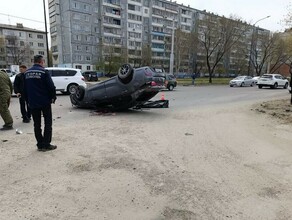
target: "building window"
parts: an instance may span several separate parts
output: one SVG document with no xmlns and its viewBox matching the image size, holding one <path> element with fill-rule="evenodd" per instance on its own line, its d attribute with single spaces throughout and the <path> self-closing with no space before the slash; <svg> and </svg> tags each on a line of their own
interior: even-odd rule
<svg viewBox="0 0 292 220">
<path fill-rule="evenodd" d="M 90 70 L 90 66 L 86 66 L 86 69 L 89 70 Z"/>
<path fill-rule="evenodd" d="M 38 34 L 37 37 L 39 39 L 43 39 L 43 35 Z"/>
<path fill-rule="evenodd" d="M 86 61 L 90 61 L 91 59 L 91 57 L 90 56 L 86 56 Z"/>
<path fill-rule="evenodd" d="M 30 32 L 29 37 L 29 38 L 33 38 L 33 36 Z"/>
<path fill-rule="evenodd" d="M 81 55 L 77 55 L 76 57 L 77 61 L 82 61 L 82 56 Z"/>
<path fill-rule="evenodd" d="M 38 54 L 43 55 L 45 54 L 44 51 L 39 51 Z"/>
<path fill-rule="evenodd" d="M 38 47 L 44 47 L 44 43 L 38 43 Z"/>
<path fill-rule="evenodd" d="M 20 41 L 20 46 L 24 46 L 24 41 Z"/>
<path fill-rule="evenodd" d="M 85 11 L 89 11 L 89 5 L 84 5 L 84 9 Z"/>
<path fill-rule="evenodd" d="M 33 42 L 29 42 L 29 45 L 32 46 L 33 46 Z"/>
</svg>

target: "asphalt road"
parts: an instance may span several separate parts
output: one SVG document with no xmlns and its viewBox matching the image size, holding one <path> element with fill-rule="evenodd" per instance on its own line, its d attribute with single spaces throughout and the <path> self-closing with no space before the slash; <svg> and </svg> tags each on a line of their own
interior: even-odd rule
<svg viewBox="0 0 292 220">
<path fill-rule="evenodd" d="M 182 108 L 196 106 L 196 107 L 212 105 L 228 104 L 244 102 L 254 102 L 276 98 L 280 98 L 288 95 L 288 90 L 279 88 L 277 89 L 272 89 L 266 88 L 260 89 L 257 87 L 230 87 L 227 85 L 214 86 L 210 86 L 182 86 L 176 87 L 174 91 L 163 90 L 165 99 L 169 99 L 171 108 Z M 160 92 L 154 99 L 158 99 L 162 96 Z"/>
<path fill-rule="evenodd" d="M 170 109 L 177 109 L 193 107 L 204 107 L 208 106 L 225 104 L 226 105 L 234 103 L 237 104 L 243 102 L 254 102 L 267 100 L 272 99 L 279 99 L 288 95 L 288 90 L 279 88 L 277 89 L 270 89 L 268 88 L 258 89 L 258 87 L 232 87 L 232 88 L 227 85 L 212 85 L 208 86 L 180 86 L 176 87 L 173 91 L 164 90 L 156 95 L 153 100 L 161 99 L 163 92 L 164 98 L 170 100 Z M 57 97 L 56 105 L 61 104 L 61 106 L 56 109 L 61 110 L 63 105 L 70 108 L 71 104 L 70 99 L 68 95 L 64 95 L 60 93 Z M 19 107 L 18 106 L 18 102 L 16 97 L 12 97 L 12 104 L 10 108 L 11 112 L 17 112 Z"/>
</svg>

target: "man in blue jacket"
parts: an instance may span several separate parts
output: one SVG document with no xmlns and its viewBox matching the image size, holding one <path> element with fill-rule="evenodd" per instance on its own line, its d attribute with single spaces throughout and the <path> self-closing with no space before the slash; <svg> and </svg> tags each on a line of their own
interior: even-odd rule
<svg viewBox="0 0 292 220">
<path fill-rule="evenodd" d="M 29 69 L 25 73 L 25 79 L 24 83 L 25 93 L 25 97 L 27 100 L 32 116 L 34 123 L 34 129 L 35 137 L 37 141 L 37 146 L 39 151 L 45 151 L 57 149 L 57 145 L 51 145 L 52 133 L 52 111 L 51 104 L 55 102 L 56 98 L 56 90 L 53 82 L 50 75 L 44 68 L 44 59 L 42 55 L 35 55 L 34 58 L 34 65 Z M 44 132 L 42 135 L 41 120 L 43 114 L 44 120 Z"/>
</svg>

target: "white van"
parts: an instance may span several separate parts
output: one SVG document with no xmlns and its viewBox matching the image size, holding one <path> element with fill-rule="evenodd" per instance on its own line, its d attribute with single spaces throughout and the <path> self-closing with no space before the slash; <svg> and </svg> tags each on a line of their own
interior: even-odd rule
<svg viewBox="0 0 292 220">
<path fill-rule="evenodd" d="M 80 85 L 86 88 L 88 86 L 87 85 L 80 69 L 69 68 L 53 67 L 47 67 L 46 70 L 48 70 L 48 71 L 51 76 L 56 88 L 56 91 L 59 91 L 65 94 L 71 94 L 76 92 L 76 88 Z"/>
</svg>

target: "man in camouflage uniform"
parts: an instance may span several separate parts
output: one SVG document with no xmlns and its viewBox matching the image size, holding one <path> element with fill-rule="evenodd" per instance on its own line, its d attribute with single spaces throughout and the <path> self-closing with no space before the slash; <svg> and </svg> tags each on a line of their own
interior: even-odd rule
<svg viewBox="0 0 292 220">
<path fill-rule="evenodd" d="M 5 124 L 3 126 L 0 130 L 8 130 L 13 129 L 13 119 L 8 108 L 9 108 L 11 95 L 13 90 L 12 84 L 9 77 L 8 76 L 6 72 L 0 71 L 0 114 L 3 119 Z"/>
</svg>

